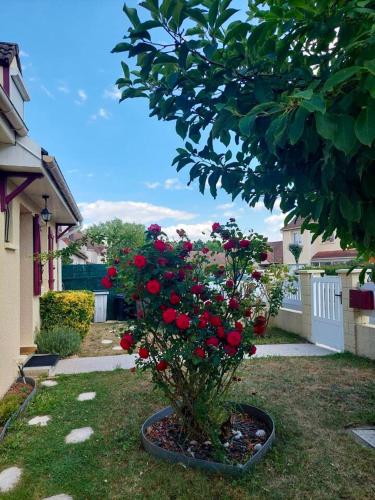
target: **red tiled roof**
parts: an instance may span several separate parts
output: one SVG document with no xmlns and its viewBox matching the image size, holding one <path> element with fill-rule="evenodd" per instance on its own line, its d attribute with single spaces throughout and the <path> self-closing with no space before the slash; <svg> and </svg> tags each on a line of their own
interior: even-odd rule
<svg viewBox="0 0 375 500">
<path fill-rule="evenodd" d="M 320 251 L 313 255 L 312 260 L 326 259 L 335 258 L 341 258 L 341 259 L 345 258 L 349 259 L 352 258 L 356 258 L 358 254 L 357 250 L 353 249 L 351 250 L 347 250 L 325 251 Z"/>
<path fill-rule="evenodd" d="M 280 264 L 283 263 L 283 242 L 281 241 L 276 241 L 274 242 L 268 242 L 268 244 L 272 249 L 272 253 L 271 251 L 267 252 L 267 261 L 270 263 Z"/>
<path fill-rule="evenodd" d="M 9 66 L 11 63 L 14 57 L 16 57 L 19 68 L 22 74 L 21 67 L 19 56 L 19 48 L 17 44 L 15 43 L 4 42 L 0 42 L 0 66 Z"/>
</svg>

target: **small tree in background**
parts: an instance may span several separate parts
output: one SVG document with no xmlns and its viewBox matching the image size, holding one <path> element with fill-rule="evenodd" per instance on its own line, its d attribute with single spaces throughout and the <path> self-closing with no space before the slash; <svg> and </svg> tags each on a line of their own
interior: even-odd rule
<svg viewBox="0 0 375 500">
<path fill-rule="evenodd" d="M 301 245 L 297 243 L 293 243 L 289 244 L 289 250 L 292 254 L 294 258 L 297 265 L 299 264 L 299 259 L 303 249 L 302 245 Z"/>
</svg>

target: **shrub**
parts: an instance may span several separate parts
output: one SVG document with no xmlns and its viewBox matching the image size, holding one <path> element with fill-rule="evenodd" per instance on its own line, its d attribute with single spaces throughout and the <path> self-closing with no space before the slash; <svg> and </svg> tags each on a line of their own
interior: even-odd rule
<svg viewBox="0 0 375 500">
<path fill-rule="evenodd" d="M 4 426 L 6 422 L 10 417 L 19 407 L 23 401 L 24 398 L 19 394 L 7 394 L 0 402 L 0 426 Z"/>
<path fill-rule="evenodd" d="M 224 225 L 213 224 L 211 237 L 218 242 L 225 255 L 226 266 L 210 265 L 211 250 L 206 246 L 196 252 L 183 230 L 177 230 L 181 241 L 170 243 L 158 225 L 151 225 L 146 233 L 146 243 L 134 253 L 119 257 L 115 268 L 108 268 L 108 285 L 120 285 L 124 280 L 123 267 L 133 270 L 135 287 L 133 291 L 133 299 L 138 301 L 138 319 L 131 330 L 124 332 L 120 344 L 128 352 L 138 351 L 137 367 L 142 370 L 150 370 L 155 384 L 162 389 L 173 407 L 184 431 L 190 439 L 209 439 L 220 448 L 220 434 L 222 426 L 228 417 L 224 403 L 228 388 L 244 356 L 254 354 L 256 350 L 251 341 L 254 330 L 254 322 L 248 313 L 248 306 L 244 300 L 244 288 L 241 284 L 245 272 L 263 260 L 268 247 L 265 237 L 255 233 L 243 235 L 233 220 Z M 258 288 L 262 274 L 254 271 L 249 278 L 253 291 Z"/>
<path fill-rule="evenodd" d="M 41 323 L 41 330 L 48 331 L 57 326 L 70 328 L 79 332 L 82 339 L 87 334 L 94 314 L 94 296 L 93 292 L 85 291 L 49 291 L 41 297 L 40 303 Z"/>
<path fill-rule="evenodd" d="M 43 353 L 50 353 L 57 354 L 64 357 L 77 353 L 79 351 L 81 343 L 81 337 L 79 332 L 67 327 L 56 327 L 49 330 L 40 331 L 36 337 L 36 343 L 38 347 L 38 352 Z"/>
</svg>

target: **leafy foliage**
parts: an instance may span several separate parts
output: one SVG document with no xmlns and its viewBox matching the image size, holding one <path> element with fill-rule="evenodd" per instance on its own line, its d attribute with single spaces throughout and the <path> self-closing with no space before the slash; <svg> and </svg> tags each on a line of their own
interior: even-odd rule
<svg viewBox="0 0 375 500">
<path fill-rule="evenodd" d="M 49 331 L 56 327 L 64 327 L 73 329 L 79 332 L 82 338 L 87 334 L 94 314 L 94 296 L 93 292 L 87 291 L 65 291 L 59 292 L 53 291 L 49 291 L 40 298 L 41 329 Z"/>
<path fill-rule="evenodd" d="M 38 352 L 43 353 L 50 353 L 57 354 L 63 357 L 78 353 L 81 343 L 81 336 L 79 332 L 71 328 L 65 327 L 58 327 L 58 326 L 48 330 L 43 330 L 38 333 L 35 341 L 38 347 Z"/>
<path fill-rule="evenodd" d="M 250 340 L 254 333 L 263 334 L 266 326 L 266 318 L 260 315 L 256 317 L 249 303 L 259 285 L 262 273 L 258 271 L 247 277 L 247 287 L 242 286 L 245 273 L 263 260 L 267 247 L 266 239 L 257 233 L 243 234 L 233 220 L 224 225 L 214 223 L 211 235 L 220 246 L 225 258 L 226 266 L 215 264 L 215 252 L 211 252 L 207 246 L 198 251 L 183 230 L 177 230 L 181 240 L 171 243 L 158 225 L 151 225 L 147 232 L 145 244 L 133 253 L 119 256 L 117 264 L 109 268 L 107 276 L 108 286 L 124 284 L 124 271 L 130 268 L 133 273 L 133 299 L 138 303 L 138 320 L 122 334 L 121 346 L 131 354 L 138 346 L 139 357 L 137 364 L 140 369 L 151 371 L 155 384 L 161 388 L 173 406 L 187 435 L 191 438 L 209 438 L 223 452 L 219 439 L 220 429 L 227 416 L 222 405 L 227 390 L 239 365 L 246 354 L 254 354 L 255 350 Z M 268 305 L 262 304 L 262 310 L 267 307 L 273 308 L 272 314 L 276 313 L 277 302 Z"/>
<path fill-rule="evenodd" d="M 288 249 L 289 247 L 289 250 L 292 254 L 295 260 L 296 264 L 298 264 L 299 260 L 301 254 L 303 249 L 302 245 L 295 243 L 290 243 Z"/>
<path fill-rule="evenodd" d="M 304 218 L 303 227 L 326 239 L 335 231 L 344 248 L 350 246 L 373 252 L 375 247 L 375 171 L 374 166 L 375 112 L 375 2 L 368 0 L 317 0 L 308 2 L 296 0 L 248 0 L 247 13 L 231 8 L 231 0 L 164 0 L 160 3 L 154 0 L 145 0 L 140 3 L 144 13 L 124 6 L 131 25 L 126 36 L 113 50 L 135 59 L 135 69 L 131 70 L 126 62 L 122 62 L 123 75 L 116 82 L 122 93 L 121 100 L 139 97 L 148 98 L 151 116 L 175 122 L 177 133 L 186 141 L 173 161 L 178 171 L 190 167 L 190 181 L 199 180 L 199 189 L 204 193 L 207 181 L 212 196 L 216 197 L 218 182 L 233 198 L 240 196 L 252 206 L 261 198 L 267 208 L 271 208 L 280 196 L 282 212 L 288 213 L 287 222 L 298 215 Z"/>
</svg>

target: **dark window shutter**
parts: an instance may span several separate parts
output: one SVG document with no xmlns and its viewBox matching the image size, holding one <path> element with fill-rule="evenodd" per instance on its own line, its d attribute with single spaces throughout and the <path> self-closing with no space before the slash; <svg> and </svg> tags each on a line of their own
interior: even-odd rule
<svg viewBox="0 0 375 500">
<path fill-rule="evenodd" d="M 52 290 L 54 289 L 54 260 L 52 256 L 50 256 L 48 262 L 48 275 L 49 289 Z M 48 229 L 48 253 L 49 253 L 53 252 L 54 248 L 54 236 L 50 227 Z"/>
<path fill-rule="evenodd" d="M 34 294 L 35 296 L 39 296 L 41 294 L 42 276 L 42 267 L 39 258 L 41 250 L 40 222 L 38 213 L 33 218 L 33 257 L 34 255 L 33 264 L 33 272 Z"/>
</svg>

